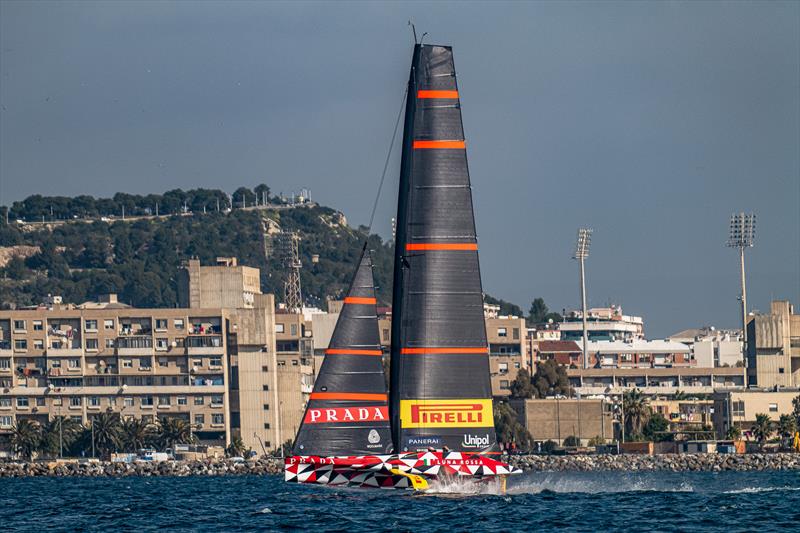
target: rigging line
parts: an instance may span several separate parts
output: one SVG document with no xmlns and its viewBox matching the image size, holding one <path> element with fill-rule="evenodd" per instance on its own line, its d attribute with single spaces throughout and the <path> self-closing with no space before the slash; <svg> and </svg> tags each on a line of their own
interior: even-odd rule
<svg viewBox="0 0 800 533">
<path fill-rule="evenodd" d="M 369 237 L 374 220 L 374 218 L 383 186 L 393 150 L 400 121 L 402 117 L 408 91 L 408 87 L 407 85 L 402 98 L 400 109 L 394 126 L 394 128 L 389 148 L 385 162 L 378 189 L 372 210 L 367 230 L 367 237 Z"/>
</svg>

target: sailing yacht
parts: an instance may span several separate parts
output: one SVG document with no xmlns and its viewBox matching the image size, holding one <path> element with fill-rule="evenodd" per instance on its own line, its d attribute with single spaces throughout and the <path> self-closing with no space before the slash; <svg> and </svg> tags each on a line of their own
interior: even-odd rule
<svg viewBox="0 0 800 533">
<path fill-rule="evenodd" d="M 382 367 L 371 260 L 365 245 L 295 442 L 293 454 L 285 460 L 285 480 L 292 482 L 426 490 L 431 480 L 456 477 L 483 481 L 521 472 L 497 459 L 499 452 L 494 427 L 488 354 L 473 205 L 452 47 L 416 44 L 413 53 L 405 112 L 395 243 L 390 379 L 388 395 Z"/>
</svg>

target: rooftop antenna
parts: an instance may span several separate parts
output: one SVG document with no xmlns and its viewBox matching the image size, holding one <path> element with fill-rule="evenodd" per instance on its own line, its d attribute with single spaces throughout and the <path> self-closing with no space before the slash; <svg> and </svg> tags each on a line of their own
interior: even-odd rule
<svg viewBox="0 0 800 533">
<path fill-rule="evenodd" d="M 417 35 L 414 23 L 410 20 L 409 19 L 408 24 L 412 30 L 415 44 L 419 44 L 418 43 Z"/>
</svg>

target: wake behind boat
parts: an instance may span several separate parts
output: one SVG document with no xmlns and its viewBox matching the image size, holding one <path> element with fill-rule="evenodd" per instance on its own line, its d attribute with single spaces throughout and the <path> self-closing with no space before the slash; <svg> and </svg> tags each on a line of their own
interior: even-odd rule
<svg viewBox="0 0 800 533">
<path fill-rule="evenodd" d="M 415 44 L 406 103 L 395 244 L 390 396 L 387 392 L 382 365 L 371 259 L 365 245 L 290 456 L 285 460 L 286 481 L 364 487 L 427 489 L 428 481 L 455 477 L 480 481 L 501 478 L 521 471 L 491 457 L 499 454 L 494 425 L 486 333 L 471 189 L 452 48 L 444 46 Z"/>
</svg>

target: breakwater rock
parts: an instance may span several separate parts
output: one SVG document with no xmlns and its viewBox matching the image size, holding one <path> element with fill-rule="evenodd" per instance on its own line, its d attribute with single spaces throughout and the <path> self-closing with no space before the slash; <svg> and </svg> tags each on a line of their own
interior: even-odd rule
<svg viewBox="0 0 800 533">
<path fill-rule="evenodd" d="M 71 476 L 80 477 L 177 476 L 265 475 L 270 474 L 281 474 L 283 470 L 283 460 L 278 458 L 263 458 L 253 461 L 233 461 L 225 459 L 213 459 L 190 461 L 174 461 L 127 463 L 114 463 L 101 461 L 85 462 L 52 461 L 20 462 L 0 462 L 0 477 L 34 477 L 38 476 L 65 477 Z"/>
<path fill-rule="evenodd" d="M 565 456 L 543 455 L 517 456 L 508 457 L 509 463 L 524 470 L 535 471 L 692 471 L 756 471 L 779 470 L 800 470 L 800 453 L 776 453 L 770 454 L 678 454 L 640 455 L 629 454 L 617 455 L 577 455 Z"/>
</svg>

